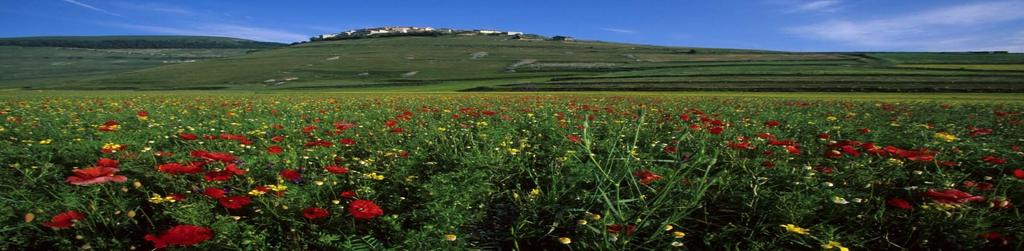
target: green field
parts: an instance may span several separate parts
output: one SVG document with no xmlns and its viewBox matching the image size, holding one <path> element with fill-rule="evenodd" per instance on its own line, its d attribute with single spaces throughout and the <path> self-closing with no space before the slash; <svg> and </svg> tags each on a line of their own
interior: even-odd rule
<svg viewBox="0 0 1024 251">
<path fill-rule="evenodd" d="M 201 250 L 517 250 L 812 250 L 840 246 L 854 250 L 1020 250 L 1024 221 L 1017 204 L 1024 200 L 1024 155 L 1021 151 L 1023 97 L 1014 94 L 848 93 L 756 93 L 750 92 L 638 93 L 331 93 L 321 90 L 141 91 L 102 91 L 0 90 L 0 161 L 5 169 L 0 179 L 0 250 L 147 250 L 169 243 Z M 167 231 L 184 227 L 193 231 L 177 239 Z"/>
<path fill-rule="evenodd" d="M 478 91 L 814 91 L 925 92 L 1018 92 L 1024 90 L 1024 57 L 1019 54 L 929 53 L 806 53 L 635 45 L 587 41 L 567 42 L 512 39 L 506 36 L 441 36 L 437 37 L 395 37 L 307 43 L 246 53 L 241 49 L 165 49 L 136 53 L 128 49 L 102 50 L 1 46 L 0 87 L 27 89 L 132 90 L 324 90 L 355 92 Z M 175 63 L 195 59 L 193 63 Z"/>
</svg>

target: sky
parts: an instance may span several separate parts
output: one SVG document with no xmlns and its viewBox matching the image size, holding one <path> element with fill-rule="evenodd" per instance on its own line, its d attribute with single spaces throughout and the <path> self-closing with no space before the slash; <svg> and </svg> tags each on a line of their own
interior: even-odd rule
<svg viewBox="0 0 1024 251">
<path fill-rule="evenodd" d="M 590 0 L 584 1 L 538 0 L 492 1 L 488 0 L 416 1 L 374 0 L 370 1 L 226 0 L 210 1 L 188 0 L 164 1 L 96 0 L 0 0 L 0 37 L 59 35 L 206 35 L 236 37 L 263 41 L 290 42 L 303 41 L 314 35 L 368 27 L 389 26 L 421 26 L 463 29 L 492 29 L 523 32 L 548 36 L 565 35 L 581 39 L 658 45 L 802 51 L 951 51 L 1004 50 L 1024 53 L 1024 0 L 774 0 L 656 1 Z"/>
</svg>

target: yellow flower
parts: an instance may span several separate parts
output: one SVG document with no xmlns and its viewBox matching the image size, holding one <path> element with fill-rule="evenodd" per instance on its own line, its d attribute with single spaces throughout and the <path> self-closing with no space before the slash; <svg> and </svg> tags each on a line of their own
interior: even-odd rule
<svg viewBox="0 0 1024 251">
<path fill-rule="evenodd" d="M 366 177 L 366 178 L 379 181 L 384 179 L 385 177 L 382 175 L 375 173 L 377 172 L 374 172 L 363 175 Z"/>
<path fill-rule="evenodd" d="M 891 158 L 887 160 L 886 163 L 891 166 L 901 166 L 905 163 L 903 161 L 898 159 L 892 158 Z"/>
<path fill-rule="evenodd" d="M 786 225 L 781 225 L 779 226 L 785 228 L 787 232 L 803 235 L 810 235 L 809 230 L 795 225 L 793 224 L 784 224 Z"/>
<path fill-rule="evenodd" d="M 282 192 L 287 190 L 289 188 L 285 185 L 281 184 L 276 184 L 278 185 L 267 185 L 267 188 L 272 191 L 278 192 Z"/>
<path fill-rule="evenodd" d="M 265 194 L 265 192 L 255 189 L 254 189 L 250 191 L 249 190 L 248 194 L 254 196 L 260 196 L 264 194 Z"/>
<path fill-rule="evenodd" d="M 571 238 L 567 237 L 561 237 L 557 239 L 559 240 L 559 242 L 565 245 L 567 245 L 571 244 L 572 241 Z"/>
<path fill-rule="evenodd" d="M 850 250 L 846 247 L 842 246 L 841 243 L 834 241 L 830 241 L 821 245 L 822 249 L 830 250 L 835 248 L 839 250 L 840 251 L 848 251 Z"/>
<path fill-rule="evenodd" d="M 119 144 L 111 143 L 107 143 L 103 145 L 102 149 L 108 151 L 114 152 L 123 147 Z"/>
<path fill-rule="evenodd" d="M 535 188 L 531 190 L 530 191 L 528 195 L 530 198 L 536 198 L 540 196 L 541 192 L 542 191 L 538 188 Z"/>
<path fill-rule="evenodd" d="M 826 120 L 831 121 L 837 121 L 838 119 L 837 117 L 833 116 L 828 116 L 826 119 Z"/>
<path fill-rule="evenodd" d="M 955 135 L 945 132 L 938 132 L 934 134 L 934 138 L 948 142 L 952 142 L 958 139 Z"/>
<path fill-rule="evenodd" d="M 454 234 L 446 234 L 445 236 L 445 240 L 448 241 L 455 241 L 457 240 L 457 236 Z"/>
<path fill-rule="evenodd" d="M 47 145 L 52 143 L 52 139 L 46 139 L 44 140 L 40 140 L 38 143 L 41 145 Z"/>
<path fill-rule="evenodd" d="M 151 203 L 155 204 L 159 204 L 167 202 L 176 202 L 175 198 L 172 196 L 161 196 L 158 194 L 153 194 L 153 196 L 148 199 Z"/>
<path fill-rule="evenodd" d="M 676 238 L 681 238 L 685 237 L 686 234 L 683 232 L 679 231 L 675 231 L 674 233 L 673 231 L 673 237 Z"/>
</svg>

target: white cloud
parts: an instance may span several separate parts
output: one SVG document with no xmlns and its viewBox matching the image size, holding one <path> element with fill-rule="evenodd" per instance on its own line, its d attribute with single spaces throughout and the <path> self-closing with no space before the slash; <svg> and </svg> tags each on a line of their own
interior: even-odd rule
<svg viewBox="0 0 1024 251">
<path fill-rule="evenodd" d="M 108 25 L 123 28 L 163 34 L 182 35 L 194 35 L 217 36 L 240 38 L 262 41 L 285 42 L 293 42 L 302 41 L 308 39 L 307 35 L 300 34 L 279 30 L 266 28 L 236 25 L 230 24 L 200 24 L 191 26 L 191 28 L 184 28 L 117 23 L 109 23 Z"/>
<path fill-rule="evenodd" d="M 983 46 L 975 43 L 992 43 L 997 41 L 977 32 L 976 27 L 1024 19 L 1024 1 L 1023 0 L 976 3 L 933 9 L 891 17 L 865 20 L 832 20 L 820 23 L 785 29 L 789 33 L 810 38 L 835 42 L 868 49 L 966 50 Z"/>
<path fill-rule="evenodd" d="M 794 8 L 788 12 L 792 13 L 799 12 L 833 12 L 839 10 L 839 5 L 843 2 L 839 0 L 817 0 L 815 1 L 794 3 Z"/>
<path fill-rule="evenodd" d="M 616 28 L 601 28 L 601 30 L 617 33 L 626 34 L 633 34 L 636 32 L 632 30 L 631 30 Z"/>
<path fill-rule="evenodd" d="M 121 15 L 99 8 L 95 7 L 91 5 L 74 0 L 62 0 L 65 2 L 72 4 L 88 9 L 106 14 L 116 16 L 121 16 Z"/>
</svg>

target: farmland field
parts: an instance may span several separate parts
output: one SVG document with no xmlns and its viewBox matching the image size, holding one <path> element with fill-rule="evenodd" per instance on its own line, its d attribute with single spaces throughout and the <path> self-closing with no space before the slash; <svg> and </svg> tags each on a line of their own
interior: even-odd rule
<svg viewBox="0 0 1024 251">
<path fill-rule="evenodd" d="M 951 53 L 806 53 L 716 48 L 673 47 L 584 41 L 567 42 L 536 40 L 518 40 L 508 36 L 441 36 L 437 37 L 394 37 L 314 42 L 269 48 L 225 49 L 205 49 L 205 54 L 185 56 L 198 49 L 92 49 L 0 46 L 0 88 L 41 90 L 245 90 L 278 91 L 327 90 L 354 92 L 377 91 L 457 91 L 474 92 L 491 91 L 704 91 L 955 92 L 1024 92 L 1024 58 L 1018 53 L 995 54 Z M 158 55 L 124 52 L 147 52 L 167 51 Z"/>
<path fill-rule="evenodd" d="M 0 249 L 52 249 L 142 250 L 189 242 L 199 249 L 276 250 L 365 250 L 556 249 L 671 250 L 676 249 L 803 250 L 848 248 L 853 250 L 944 249 L 948 250 L 1024 249 L 1024 220 L 1018 206 L 1024 200 L 1023 99 L 1011 94 L 649 94 L 595 93 L 453 94 L 309 93 L 99 92 L 72 93 L 0 91 L 0 159 L 5 174 L 0 179 L 0 214 L 4 215 Z M 589 81 L 593 78 L 629 79 L 633 73 L 617 72 L 557 81 Z M 842 74 L 887 74 L 898 69 L 842 68 Z M 680 69 L 648 70 L 666 78 L 699 74 Z M 915 69 L 917 78 L 939 73 Z M 1002 84 L 1011 76 L 987 76 Z M 840 70 L 826 66 L 806 66 L 810 69 Z"/>
</svg>

